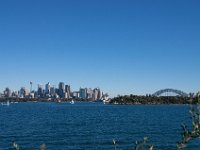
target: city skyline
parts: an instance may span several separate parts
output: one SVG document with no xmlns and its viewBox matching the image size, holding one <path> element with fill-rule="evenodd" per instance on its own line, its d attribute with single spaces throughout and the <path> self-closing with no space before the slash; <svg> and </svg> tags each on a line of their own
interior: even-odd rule
<svg viewBox="0 0 200 150">
<path fill-rule="evenodd" d="M 7 88 L 12 89 L 12 91 L 16 91 L 21 88 L 24 87 L 28 90 L 29 90 L 29 92 L 33 90 L 34 92 L 38 87 L 39 86 L 40 86 L 45 89 L 47 87 L 45 86 L 49 84 L 50 87 L 59 87 L 60 82 L 61 83 L 63 83 L 66 85 L 70 85 L 69 86 L 72 84 L 65 84 L 66 83 L 62 81 L 61 81 L 57 83 L 53 84 L 52 83 L 52 82 L 43 83 L 45 82 L 41 83 L 33 83 L 33 81 L 28 81 L 26 85 L 21 85 L 20 87 L 20 85 L 16 88 L 12 88 L 12 86 L 7 86 L 3 87 L 3 89 L 4 91 L 6 87 Z M 80 88 L 85 88 L 89 86 L 79 86 L 78 90 Z M 98 86 L 94 87 L 89 87 L 92 88 L 101 88 Z M 1 91 L 0 91 L 1 94 L 3 92 Z"/>
<path fill-rule="evenodd" d="M 36 83 L 47 83 L 52 80 L 51 85 L 56 85 L 61 81 L 73 86 L 74 90 L 80 87 L 100 87 L 112 97 L 131 94 L 141 95 L 150 94 L 164 88 L 172 88 L 181 90 L 185 92 L 196 92 L 200 90 L 199 82 L 200 71 L 198 68 L 200 65 L 199 57 L 200 53 L 200 47 L 199 43 L 200 39 L 200 8 L 199 10 L 200 2 L 196 0 L 190 1 L 186 0 L 164 1 L 157 0 L 153 1 L 144 0 L 140 1 L 122 0 L 99 1 L 95 0 L 76 1 L 54 0 L 31 1 L 22 0 L 16 1 L 13 0 L 9 1 L 0 1 L 0 16 L 1 20 L 0 25 L 0 51 L 1 55 L 0 64 L 1 71 L 0 78 L 0 91 L 2 91 L 7 87 L 14 89 L 18 89 L 22 86 L 29 87 L 29 81 L 33 81 L 33 89 L 37 89 Z"/>
<path fill-rule="evenodd" d="M 30 81 L 30 86 L 28 87 L 23 87 L 23 86 L 19 89 L 15 90 L 8 88 L 10 87 L 5 87 L 4 91 L 0 92 L 0 98 L 32 98 L 34 99 L 41 98 L 52 99 L 50 98 L 57 99 L 80 99 L 92 101 L 99 100 L 103 100 L 101 99 L 108 100 L 109 98 L 108 92 L 107 94 L 105 91 L 105 93 L 98 87 L 95 88 L 81 87 L 77 90 L 73 90 L 71 87 L 71 85 L 66 84 L 63 82 L 59 82 L 57 86 L 55 85 L 51 85 L 50 82 L 47 83 L 43 85 L 44 84 L 37 84 L 37 89 L 33 89 L 32 87 L 33 83 L 34 82 Z"/>
<path fill-rule="evenodd" d="M 12 89 L 8 86 L 5 87 L 3 91 L 0 91 L 0 94 L 4 94 L 4 93 L 6 90 L 7 89 L 11 90 L 11 93 L 20 92 L 21 88 L 22 89 L 26 90 L 28 95 L 33 92 L 34 93 L 39 91 L 39 88 L 41 88 L 42 93 L 45 94 L 49 94 L 53 87 L 55 89 L 53 90 L 60 89 L 62 87 L 65 91 L 65 92 L 73 94 L 74 92 L 77 93 L 77 91 L 80 95 L 82 89 L 90 90 L 93 89 L 99 89 L 101 88 L 97 86 L 93 88 L 91 87 L 88 88 L 87 86 L 83 87 L 80 86 L 79 89 L 73 89 L 72 90 L 71 85 L 63 83 L 65 82 L 60 82 L 56 84 L 51 84 L 50 82 L 46 83 L 43 83 L 35 84 L 35 87 L 37 88 L 33 88 L 33 82 L 31 80 L 29 83 L 29 87 L 22 86 L 21 85 L 19 89 Z M 185 92 L 179 89 L 168 88 L 164 88 L 156 91 L 153 92 L 155 93 L 144 93 L 140 95 L 153 95 L 159 93 L 164 93 L 166 94 L 162 96 L 167 96 L 168 94 L 172 96 L 182 95 L 180 96 L 188 95 L 192 95 L 196 93 L 200 92 L 200 91 L 195 91 Z M 100 92 L 108 97 L 110 96 L 108 95 L 110 94 L 105 91 L 102 91 Z M 123 96 L 119 94 L 113 97 L 109 97 L 111 98 L 113 98 L 119 96 Z M 131 93 L 128 95 L 136 95 L 138 94 Z M 68 90 L 65 90 L 66 89 Z"/>
</svg>

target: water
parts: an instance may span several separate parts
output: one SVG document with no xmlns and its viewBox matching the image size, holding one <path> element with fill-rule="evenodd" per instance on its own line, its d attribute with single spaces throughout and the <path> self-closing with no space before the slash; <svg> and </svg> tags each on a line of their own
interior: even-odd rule
<svg viewBox="0 0 200 150">
<path fill-rule="evenodd" d="M 176 142 L 180 140 L 181 136 L 180 134 L 182 130 L 180 124 L 184 122 L 190 127 L 191 123 L 189 112 L 189 105 L 111 105 L 105 105 L 97 103 L 76 103 L 72 105 L 68 103 L 27 103 L 12 104 L 9 106 L 0 106 L 0 149 L 5 150 L 11 150 L 13 141 L 19 144 L 21 150 L 30 150 L 39 149 L 41 144 L 45 143 L 47 150 L 67 150 L 65 149 L 76 150 L 89 149 L 94 150 L 113 149 L 112 139 L 116 139 L 118 147 L 126 150 L 133 149 L 135 141 L 141 139 L 145 136 L 149 137 L 149 143 L 153 144 L 155 150 L 176 150 Z M 196 139 L 190 142 L 186 150 L 200 150 L 200 139 Z"/>
</svg>

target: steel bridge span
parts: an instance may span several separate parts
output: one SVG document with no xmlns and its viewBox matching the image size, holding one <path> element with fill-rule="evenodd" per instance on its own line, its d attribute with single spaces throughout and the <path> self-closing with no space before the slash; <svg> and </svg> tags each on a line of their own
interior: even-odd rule
<svg viewBox="0 0 200 150">
<path fill-rule="evenodd" d="M 160 96 L 164 93 L 168 93 L 171 92 L 176 94 L 180 96 L 187 97 L 188 97 L 188 94 L 180 90 L 167 88 L 166 89 L 162 89 L 158 91 L 151 95 L 156 96 Z"/>
</svg>

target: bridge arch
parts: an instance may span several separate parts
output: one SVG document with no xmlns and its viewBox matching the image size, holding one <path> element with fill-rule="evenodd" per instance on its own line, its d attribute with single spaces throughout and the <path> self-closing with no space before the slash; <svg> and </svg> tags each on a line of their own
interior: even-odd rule
<svg viewBox="0 0 200 150">
<path fill-rule="evenodd" d="M 187 97 L 188 97 L 188 94 L 180 90 L 168 88 L 164 89 L 162 89 L 154 93 L 153 96 L 160 96 L 161 94 L 171 92 L 176 94 L 180 96 Z"/>
</svg>

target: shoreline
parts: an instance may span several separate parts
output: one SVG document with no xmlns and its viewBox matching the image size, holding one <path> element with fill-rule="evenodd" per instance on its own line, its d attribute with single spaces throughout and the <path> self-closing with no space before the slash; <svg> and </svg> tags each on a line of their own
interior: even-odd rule
<svg viewBox="0 0 200 150">
<path fill-rule="evenodd" d="M 77 101 L 92 102 L 92 100 L 78 99 L 71 99 L 73 98 L 69 99 L 65 98 L 67 99 L 62 98 L 64 99 L 52 98 L 0 98 L 0 102 L 8 102 L 6 101 L 13 102 L 71 102 L 72 100 Z"/>
<path fill-rule="evenodd" d="M 178 104 L 194 104 L 197 102 L 196 98 L 182 97 L 160 97 L 134 96 L 119 96 L 121 97 L 116 97 L 111 99 L 104 104 L 121 105 L 161 105 Z M 13 103 L 14 102 L 59 102 L 57 103 L 64 102 L 71 102 L 72 100 L 76 102 L 99 102 L 94 100 L 88 99 L 77 99 L 69 98 L 71 99 L 65 98 L 61 98 L 63 99 L 57 98 L 21 98 L 11 97 L 9 98 L 1 97 L 0 100 L 1 103 L 9 102 Z M 102 102 L 99 103 L 103 103 L 103 100 Z"/>
</svg>

